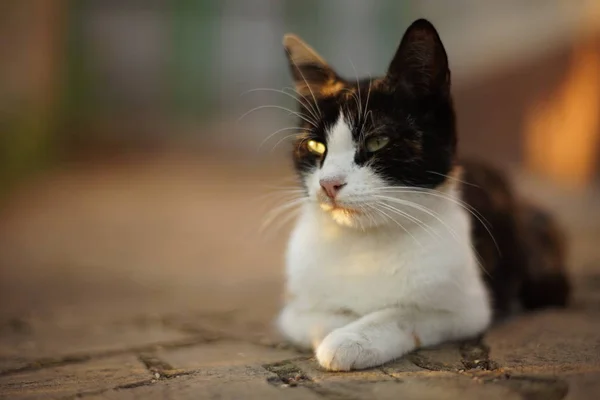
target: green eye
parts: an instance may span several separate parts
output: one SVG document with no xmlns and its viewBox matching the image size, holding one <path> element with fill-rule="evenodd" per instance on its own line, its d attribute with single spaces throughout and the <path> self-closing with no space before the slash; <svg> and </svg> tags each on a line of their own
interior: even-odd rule
<svg viewBox="0 0 600 400">
<path fill-rule="evenodd" d="M 385 136 L 376 136 L 367 139 L 365 144 L 366 148 L 369 152 L 375 152 L 382 149 L 384 147 L 389 143 L 390 139 L 389 137 Z"/>
<path fill-rule="evenodd" d="M 319 155 L 323 155 L 324 154 L 326 150 L 326 146 L 322 143 L 314 140 L 309 140 L 307 143 L 308 150 L 315 154 Z"/>
</svg>

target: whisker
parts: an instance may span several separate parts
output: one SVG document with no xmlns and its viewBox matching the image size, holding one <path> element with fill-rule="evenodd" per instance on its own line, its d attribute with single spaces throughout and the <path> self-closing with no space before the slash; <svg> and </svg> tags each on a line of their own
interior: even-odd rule
<svg viewBox="0 0 600 400">
<path fill-rule="evenodd" d="M 359 102 L 359 98 L 356 95 L 351 89 L 347 88 L 344 88 L 340 91 L 344 92 L 345 91 L 351 94 L 351 95 L 354 100 L 358 110 L 359 108 L 360 110 L 361 106 Z M 350 113 L 347 114 L 350 116 Z"/>
<path fill-rule="evenodd" d="M 304 130 L 304 128 L 302 127 L 287 127 L 285 128 L 279 129 L 272 133 L 263 140 L 258 147 L 257 151 L 259 151 L 264 144 L 270 139 L 277 134 L 284 131 L 289 130 Z"/>
<path fill-rule="evenodd" d="M 292 209 L 287 212 L 282 218 L 278 220 L 276 225 L 271 225 L 270 227 L 271 229 L 269 233 L 271 233 L 274 235 L 280 231 L 283 227 L 293 219 L 298 216 L 299 212 L 300 214 L 301 209 L 299 206 L 298 208 Z"/>
<path fill-rule="evenodd" d="M 423 247 L 423 246 L 414 236 L 411 232 L 407 229 L 398 221 L 389 215 L 379 208 L 378 209 L 378 204 L 373 204 L 374 210 L 375 210 L 389 219 L 395 223 L 402 229 L 421 247 Z"/>
<path fill-rule="evenodd" d="M 317 126 L 316 122 L 312 121 L 311 119 L 304 115 L 298 112 L 293 111 L 285 107 L 274 105 L 262 105 L 264 106 L 259 106 L 252 109 L 242 115 L 238 120 L 238 122 L 253 112 L 263 109 L 269 108 L 273 108 L 281 110 L 287 111 L 291 114 L 295 115 L 311 125 L 316 128 Z"/>
<path fill-rule="evenodd" d="M 443 219 L 438 216 L 439 214 L 434 212 L 426 207 L 416 203 L 406 200 L 385 196 L 373 195 L 376 197 L 384 198 L 388 201 L 395 202 L 411 207 L 415 208 L 433 217 L 437 220 L 449 231 L 453 238 L 458 244 L 465 245 L 460 239 L 455 230 L 448 225 Z M 491 277 L 490 273 L 488 272 L 480 261 L 481 257 L 477 250 L 471 242 L 469 242 L 469 246 L 471 250 L 475 253 L 476 257 L 476 261 L 478 265 L 487 275 Z"/>
<path fill-rule="evenodd" d="M 369 207 L 361 205 L 359 205 L 359 207 L 361 210 L 369 219 L 373 227 L 377 226 L 376 221 L 373 216 Z"/>
<path fill-rule="evenodd" d="M 318 112 L 319 110 L 319 115 L 323 115 L 321 113 L 320 107 L 319 109 L 316 98 L 310 86 L 301 70 L 296 63 L 291 55 L 287 49 L 286 48 L 286 52 L 288 53 L 290 59 L 300 74 L 308 88 L 314 101 L 315 107 L 316 105 Z"/>
<path fill-rule="evenodd" d="M 368 109 L 368 108 L 372 83 L 372 78 L 370 74 L 369 75 L 369 86 L 365 107 L 365 113 L 363 122 L 361 128 L 361 139 L 364 139 L 364 127 L 366 123 L 368 117 L 368 113 L 372 112 Z"/>
<path fill-rule="evenodd" d="M 372 110 L 368 110 L 365 115 L 365 121 L 363 121 L 363 125 L 362 123 L 360 134 L 361 134 L 361 139 L 364 140 L 364 128 L 366 121 L 370 115 L 371 117 L 372 115 Z"/>
<path fill-rule="evenodd" d="M 263 180 L 252 180 L 248 182 L 253 186 L 263 189 L 261 192 L 261 196 L 290 192 L 294 192 L 296 191 L 301 192 L 304 190 L 298 186 L 298 177 L 291 175 L 287 175 L 287 176 L 272 180 L 270 179 L 266 182 Z"/>
<path fill-rule="evenodd" d="M 348 59 L 355 73 L 357 88 L 356 93 L 357 91 L 358 97 L 359 109 L 358 111 L 359 119 L 362 114 L 362 100 L 360 92 L 360 87 L 358 75 L 357 71 L 354 65 L 350 59 L 349 57 Z M 360 118 L 358 122 L 360 123 Z"/>
<path fill-rule="evenodd" d="M 281 90 L 272 88 L 254 88 L 256 89 L 251 89 L 244 92 L 240 95 L 240 97 L 250 93 L 261 91 L 272 92 L 282 94 L 287 96 L 297 101 L 298 103 L 303 104 L 298 98 L 290 93 L 286 92 L 285 90 Z M 311 113 L 311 116 L 316 120 L 320 119 L 316 114 L 314 109 L 308 100 L 298 92 L 297 93 L 303 97 L 305 101 L 307 101 L 306 105 L 311 107 L 307 110 Z"/>
<path fill-rule="evenodd" d="M 378 203 L 382 206 L 391 211 L 396 213 L 401 216 L 408 219 L 419 226 L 423 229 L 433 237 L 437 237 L 439 240 L 442 237 L 429 226 L 419 219 L 412 215 L 399 209 L 388 204 L 382 203 Z"/>
<path fill-rule="evenodd" d="M 438 175 L 464 184 L 478 188 L 482 188 L 480 186 L 457 178 L 452 176 L 441 173 L 434 171 L 425 171 L 428 173 Z"/>
<path fill-rule="evenodd" d="M 287 135 L 277 141 L 273 147 L 271 148 L 270 152 L 273 152 L 278 145 L 284 141 L 290 138 L 294 138 L 297 136 L 294 134 L 289 134 L 291 135 Z"/>
<path fill-rule="evenodd" d="M 297 198 L 287 202 L 271 210 L 266 214 L 264 222 L 260 226 L 259 232 L 264 232 L 273 222 L 281 214 L 300 205 L 306 203 L 307 199 L 303 197 L 301 198 Z"/>
<path fill-rule="evenodd" d="M 418 188 L 412 187 L 385 187 L 376 189 L 383 192 L 398 193 L 410 193 L 425 194 L 451 201 L 460 206 L 474 216 L 483 226 L 492 240 L 499 254 L 501 254 L 501 251 L 497 242 L 490 228 L 491 224 L 487 220 L 479 211 L 467 203 L 457 198 L 455 198 L 444 193 L 433 189 Z"/>
<path fill-rule="evenodd" d="M 322 115 L 321 116 L 320 110 L 318 113 L 317 110 L 313 107 L 316 106 L 316 103 L 313 104 L 309 99 L 297 90 L 291 87 L 285 87 L 286 88 L 283 88 L 284 93 L 286 89 L 288 89 L 295 93 L 299 96 L 305 101 L 307 105 L 309 105 L 311 109 L 314 113 L 316 118 L 314 119 L 319 120 Z"/>
<path fill-rule="evenodd" d="M 456 202 L 457 204 L 467 208 L 471 211 L 477 214 L 487 222 L 485 223 L 489 223 L 476 209 L 469 204 L 462 200 L 449 195 L 441 191 L 429 188 L 425 188 L 412 186 L 390 186 L 386 187 L 378 188 L 378 190 L 393 191 L 400 188 L 399 193 L 408 193 L 408 192 L 429 194 L 445 198 L 452 201 Z"/>
<path fill-rule="evenodd" d="M 281 197 L 286 196 L 297 195 L 301 195 L 305 192 L 300 188 L 292 189 L 268 188 L 272 190 L 272 191 L 259 195 L 249 201 L 257 201 L 264 200 L 278 196 Z"/>
<path fill-rule="evenodd" d="M 458 237 L 455 230 L 453 229 L 434 212 L 426 207 L 416 203 L 406 200 L 402 199 L 398 199 L 393 197 L 377 195 L 374 195 L 374 197 L 404 205 L 411 207 L 423 212 L 436 219 L 445 226 L 455 239 L 458 239 Z"/>
<path fill-rule="evenodd" d="M 307 137 L 305 137 L 300 140 L 299 140 L 297 144 L 296 149 L 299 150 L 302 145 L 310 139 Z"/>
<path fill-rule="evenodd" d="M 294 203 L 300 198 L 305 197 L 305 193 L 271 193 L 261 196 L 257 196 L 249 200 L 249 204 L 254 208 L 260 210 L 260 214 L 262 214 L 261 221 L 265 229 L 272 221 L 270 220 L 276 218 L 278 214 L 287 210 L 287 204 Z"/>
</svg>

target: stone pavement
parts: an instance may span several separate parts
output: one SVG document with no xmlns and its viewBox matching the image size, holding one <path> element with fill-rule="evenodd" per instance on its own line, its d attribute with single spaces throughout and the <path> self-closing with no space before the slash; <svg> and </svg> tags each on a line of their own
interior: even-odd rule
<svg viewBox="0 0 600 400">
<path fill-rule="evenodd" d="M 0 398 L 15 399 L 77 398 L 92 399 L 457 399 L 600 399 L 600 207 L 597 194 L 566 192 L 521 175 L 517 181 L 527 195 L 540 200 L 559 214 L 573 239 L 570 263 L 576 286 L 576 298 L 569 310 L 550 310 L 536 314 L 516 317 L 492 329 L 482 340 L 421 350 L 380 368 L 353 373 L 328 373 L 320 370 L 310 354 L 301 354 L 281 343 L 270 327 L 280 302 L 282 285 L 281 257 L 287 227 L 260 236 L 256 232 L 265 206 L 275 198 L 260 198 L 267 184 L 288 185 L 288 169 L 225 165 L 217 158 L 153 158 L 116 162 L 109 166 L 68 166 L 20 189 L 0 209 Z"/>
</svg>

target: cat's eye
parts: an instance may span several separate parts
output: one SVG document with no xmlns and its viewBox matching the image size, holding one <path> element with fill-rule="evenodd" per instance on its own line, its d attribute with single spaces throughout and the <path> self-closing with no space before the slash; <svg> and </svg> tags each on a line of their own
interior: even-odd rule
<svg viewBox="0 0 600 400">
<path fill-rule="evenodd" d="M 370 152 L 375 152 L 382 149 L 383 148 L 390 142 L 390 138 L 386 136 L 375 136 L 367 139 L 365 145 L 366 149 Z"/>
<path fill-rule="evenodd" d="M 307 148 L 313 153 L 318 155 L 322 155 L 324 154 L 326 150 L 326 146 L 322 143 L 314 140 L 309 140 L 307 143 Z"/>
</svg>

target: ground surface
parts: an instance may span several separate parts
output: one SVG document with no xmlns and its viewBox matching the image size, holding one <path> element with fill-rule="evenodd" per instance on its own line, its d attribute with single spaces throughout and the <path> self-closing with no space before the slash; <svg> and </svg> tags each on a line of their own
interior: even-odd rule
<svg viewBox="0 0 600 400">
<path fill-rule="evenodd" d="M 283 346 L 271 332 L 271 321 L 279 306 L 282 288 L 281 259 L 286 229 L 259 236 L 256 229 L 267 201 L 259 197 L 267 185 L 287 185 L 285 168 L 257 169 L 223 165 L 222 158 L 189 160 L 168 158 L 143 159 L 101 167 L 69 166 L 17 191 L 0 209 L 0 398 L 179 399 L 328 399 L 600 399 L 600 208 L 597 195 L 560 190 L 521 176 L 518 186 L 558 213 L 572 237 L 571 270 L 576 284 L 576 297 L 572 308 L 518 317 L 491 330 L 481 342 L 454 344 L 423 350 L 383 367 L 367 371 L 341 374 L 322 372 L 311 357 Z"/>
</svg>

